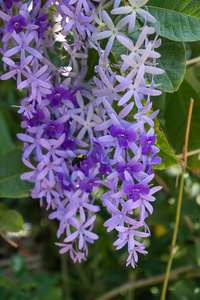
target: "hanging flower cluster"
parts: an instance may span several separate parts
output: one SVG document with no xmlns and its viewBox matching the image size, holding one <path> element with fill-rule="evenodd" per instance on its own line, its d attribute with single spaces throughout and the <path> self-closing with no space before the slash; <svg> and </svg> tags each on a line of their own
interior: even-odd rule
<svg viewBox="0 0 200 300">
<path fill-rule="evenodd" d="M 42 9 L 40 0 L 18 2 L 17 0 L 0 2 L 1 34 L 2 45 L 1 50 L 5 73 L 1 77 L 2 81 L 14 77 L 19 91 L 26 90 L 26 96 L 21 102 L 18 112 L 22 114 L 23 120 L 21 126 L 27 132 L 18 134 L 18 138 L 24 142 L 23 161 L 31 170 L 20 177 L 34 184 L 31 194 L 33 198 L 39 198 L 42 206 L 45 198 L 47 209 L 53 209 L 48 218 L 60 220 L 57 236 L 65 235 L 63 243 L 55 243 L 61 247 L 60 254 L 69 251 L 74 262 L 85 260 L 88 253 L 88 243 L 93 243 L 98 237 L 93 231 L 94 223 L 99 206 L 94 204 L 100 182 L 109 190 L 100 197 L 111 216 L 104 224 L 108 231 L 115 229 L 117 233 L 117 239 L 114 244 L 119 249 L 127 244 L 129 254 L 126 262 L 134 267 L 138 259 L 137 251 L 146 255 L 145 243 L 140 239 L 151 235 L 145 219 L 153 210 L 151 203 L 156 199 L 153 195 L 161 187 L 152 187 L 151 182 L 153 178 L 152 166 L 161 162 L 157 154 L 160 150 L 155 146 L 154 119 L 158 112 L 153 112 L 150 96 L 160 95 L 160 91 L 155 89 L 154 76 L 164 72 L 156 66 L 156 58 L 161 57 L 154 49 L 160 46 L 160 40 L 150 38 L 155 30 L 146 23 L 156 21 L 143 6 L 149 0 L 127 0 L 124 5 L 119 1 L 80 1 L 64 0 L 58 1 L 48 0 Z M 99 56 L 99 62 L 95 69 L 96 75 L 90 83 L 84 80 L 87 74 L 90 57 L 88 57 L 88 49 L 95 48 Z M 115 64 L 110 62 L 111 52 L 120 46 L 121 51 L 120 59 Z M 51 58 L 58 55 L 58 44 L 60 53 L 57 65 L 53 64 Z M 137 18 L 143 19 L 142 28 L 137 24 Z M 54 4 L 56 13 L 50 9 Z M 110 15 L 105 11 L 109 7 Z M 116 16 L 113 23 L 111 16 Z"/>
</svg>

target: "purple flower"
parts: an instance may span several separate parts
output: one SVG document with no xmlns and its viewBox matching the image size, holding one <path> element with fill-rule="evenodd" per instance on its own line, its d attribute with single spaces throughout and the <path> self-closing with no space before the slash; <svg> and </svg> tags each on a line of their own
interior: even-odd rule
<svg viewBox="0 0 200 300">
<path fill-rule="evenodd" d="M 75 193 L 76 189 L 75 186 L 71 180 L 70 177 L 66 176 L 64 176 L 64 174 L 60 172 L 58 174 L 58 179 L 59 179 L 61 183 L 61 187 L 63 190 L 74 191 Z"/>
<path fill-rule="evenodd" d="M 124 171 L 127 171 L 134 179 L 134 173 L 138 173 L 138 172 L 142 171 L 142 168 L 140 164 L 125 163 L 125 164 L 120 163 L 116 165 L 116 171 L 121 174 L 121 178 L 124 182 L 126 180 L 124 175 Z"/>
<path fill-rule="evenodd" d="M 75 164 L 74 169 L 74 170 L 78 171 L 79 170 L 86 176 L 84 177 L 88 177 L 89 173 L 89 170 L 93 168 L 94 164 L 94 159 L 91 155 L 90 157 L 87 158 L 89 159 L 82 161 L 84 162 L 80 161 L 80 168 L 78 168 Z"/>
<path fill-rule="evenodd" d="M 4 2 L 7 9 L 10 9 L 12 6 L 12 1 L 10 0 L 3 0 L 3 2 Z"/>
<path fill-rule="evenodd" d="M 26 51 L 36 58 L 41 59 L 39 60 L 43 59 L 43 57 L 39 51 L 38 51 L 34 48 L 32 46 L 33 41 L 37 33 L 33 30 L 28 34 L 25 35 L 23 32 L 19 35 L 14 32 L 12 33 L 12 37 L 14 38 L 16 42 L 12 48 L 7 50 L 4 54 L 5 57 L 10 57 L 14 55 L 19 52 L 21 53 L 21 59 L 25 59 L 25 51 Z M 49 66 L 43 66 L 39 71 L 39 73 L 41 73 L 40 71 L 44 69 L 45 67 L 45 71 L 48 67 Z"/>
<path fill-rule="evenodd" d="M 141 196 L 139 195 L 145 195 L 149 194 L 150 191 L 148 187 L 147 187 L 142 184 L 127 184 L 124 188 L 124 193 L 127 195 L 129 195 L 129 199 L 133 199 L 133 201 L 139 200 L 137 199 Z"/>
<path fill-rule="evenodd" d="M 35 18 L 35 25 L 39 26 L 38 27 L 36 30 L 38 33 L 38 37 L 44 39 L 44 35 L 47 27 L 48 28 L 50 25 L 49 21 L 48 23 L 47 21 L 48 15 L 44 13 L 43 13 L 37 18 Z"/>
<path fill-rule="evenodd" d="M 106 163 L 108 164 L 101 163 L 101 165 L 99 169 L 99 172 L 103 175 L 105 175 L 107 172 L 112 173 L 112 169 L 110 165 L 111 164 Z"/>
<path fill-rule="evenodd" d="M 148 2 L 148 0 L 140 0 L 136 1 L 134 0 L 130 0 L 129 3 L 131 5 L 128 5 L 120 7 L 115 6 L 115 8 L 110 12 L 113 14 L 128 14 L 127 16 L 122 19 L 125 23 L 125 24 L 129 23 L 128 28 L 129 33 L 130 33 L 134 30 L 137 14 L 143 18 L 147 21 L 154 23 L 156 22 L 156 20 L 150 13 L 145 10 L 141 9 L 141 7 L 145 5 L 146 2 Z M 118 1 L 118 3 L 120 2 L 122 1 Z"/>
<path fill-rule="evenodd" d="M 86 240 L 90 242 L 91 244 L 94 240 L 98 239 L 98 236 L 95 234 L 91 232 L 90 228 L 96 218 L 96 216 L 93 216 L 83 224 L 79 221 L 74 218 L 73 219 L 74 223 L 73 221 L 74 227 L 78 230 L 68 235 L 68 237 L 64 239 L 64 242 L 67 243 L 72 242 L 76 239 L 78 238 L 79 239 L 78 246 L 79 250 L 83 249 L 84 245 L 86 242 Z M 86 229 L 87 228 L 89 229 Z"/>
<path fill-rule="evenodd" d="M 140 143 L 140 145 L 142 149 L 142 153 L 143 155 L 147 155 L 150 152 L 152 155 L 151 145 L 152 147 L 155 143 L 157 135 L 156 137 L 156 135 L 147 137 L 146 135 L 144 136 L 142 136 Z"/>
<path fill-rule="evenodd" d="M 98 186 L 100 184 L 96 182 L 94 182 L 100 179 L 97 177 L 94 178 L 92 178 L 88 180 L 84 180 L 81 182 L 80 187 L 81 189 L 86 191 L 86 193 L 92 193 L 93 188 Z"/>
<path fill-rule="evenodd" d="M 126 262 L 127 262 L 126 265 L 127 267 L 130 263 L 132 267 L 135 268 L 135 266 L 138 260 L 138 256 L 137 252 L 141 253 L 145 255 L 148 253 L 145 249 L 145 242 L 141 243 L 137 241 L 133 240 L 135 241 L 131 243 L 129 243 L 128 252 L 129 250 L 129 255 Z"/>
<path fill-rule="evenodd" d="M 41 120 L 42 122 L 45 118 L 44 112 L 40 109 L 37 109 L 36 112 L 34 112 L 32 113 L 33 117 L 31 119 L 27 117 L 23 114 L 22 113 L 22 118 L 26 121 L 27 121 L 28 126 L 32 127 L 40 125 L 39 124 Z"/>
<path fill-rule="evenodd" d="M 76 144 L 73 138 L 68 138 L 68 137 L 66 134 L 64 142 L 62 143 L 61 147 L 66 150 L 66 149 L 75 150 L 76 146 Z"/>
<path fill-rule="evenodd" d="M 11 0 L 13 1 L 9 0 L 3 0 L 3 2 L 4 2 L 7 9 L 10 9 L 11 8 L 13 4 L 12 1 L 15 3 L 17 3 L 21 1 L 22 0 Z"/>
<path fill-rule="evenodd" d="M 112 48 L 115 38 L 115 37 L 118 38 L 118 36 L 124 35 L 120 32 L 119 32 L 126 24 L 123 19 L 118 22 L 116 26 L 114 26 L 114 24 L 112 20 L 108 14 L 105 10 L 102 10 L 101 13 L 102 18 L 107 27 L 106 30 L 103 31 L 98 33 L 94 33 L 91 38 L 92 41 L 95 41 L 107 38 L 109 38 L 109 40 L 106 46 L 106 47 L 105 51 L 107 58 Z"/>
<path fill-rule="evenodd" d="M 63 124 L 51 121 L 51 122 L 47 124 L 44 128 L 44 130 L 45 134 L 49 137 L 55 137 L 57 133 L 62 133 L 64 131 L 64 127 Z"/>
<path fill-rule="evenodd" d="M 136 140 L 136 135 L 134 131 L 130 131 L 121 129 L 116 127 L 117 126 L 113 126 L 110 128 L 110 132 L 111 136 L 117 138 L 119 143 L 120 147 L 126 147 L 128 146 L 128 142 L 135 142 Z"/>
<path fill-rule="evenodd" d="M 23 31 L 23 28 L 27 26 L 27 22 L 25 18 L 23 17 L 15 16 L 13 17 L 12 17 L 8 23 L 7 23 L 5 27 L 8 32 L 11 33 L 15 30 L 17 34 Z"/>
<path fill-rule="evenodd" d="M 46 98 L 51 101 L 52 106 L 61 106 L 61 100 L 63 99 L 67 100 L 70 99 L 71 95 L 70 91 L 61 87 L 58 87 L 56 88 L 52 91 L 52 93 L 47 95 Z"/>
</svg>

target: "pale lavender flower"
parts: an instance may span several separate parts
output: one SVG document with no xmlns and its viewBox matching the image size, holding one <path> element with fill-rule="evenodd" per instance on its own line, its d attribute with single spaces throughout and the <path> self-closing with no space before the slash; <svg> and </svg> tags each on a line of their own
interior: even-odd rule
<svg viewBox="0 0 200 300">
<path fill-rule="evenodd" d="M 146 88 L 144 85 L 144 80 L 145 66 L 143 65 L 141 65 L 138 71 L 133 85 L 131 82 L 128 87 L 129 89 L 120 100 L 118 103 L 118 105 L 123 105 L 129 101 L 132 96 L 134 96 L 135 103 L 138 108 L 141 109 L 143 108 L 141 101 L 143 99 L 144 95 L 157 96 L 161 94 L 162 93 L 161 91 L 149 88 Z M 120 83 L 126 82 L 127 78 L 126 80 L 124 77 L 117 75 L 116 78 Z M 130 75 L 128 79 L 130 80 Z M 133 78 L 135 75 L 134 73 Z M 141 84 L 142 82 L 142 86 Z"/>
<path fill-rule="evenodd" d="M 87 241 L 91 243 L 95 240 L 98 239 L 98 235 L 97 235 L 93 233 L 88 229 L 85 229 L 91 226 L 94 222 L 96 218 L 96 216 L 93 216 L 83 224 L 81 222 L 74 218 L 71 218 L 72 223 L 73 221 L 73 226 L 78 230 L 68 235 L 68 237 L 64 239 L 64 242 L 67 243 L 72 242 L 76 239 L 80 240 L 79 241 L 78 244 L 78 248 L 79 250 L 83 249 L 85 243 L 85 238 L 87 238 Z"/>
<path fill-rule="evenodd" d="M 84 138 L 86 132 L 88 132 L 90 142 L 92 143 L 92 140 L 94 136 L 93 131 L 92 129 L 96 126 L 102 122 L 102 120 L 99 116 L 94 113 L 94 108 L 92 104 L 89 104 L 88 107 L 88 113 L 86 119 L 84 119 L 77 115 L 72 114 L 71 117 L 80 124 L 82 125 L 82 127 L 77 136 L 78 139 L 83 139 L 83 136 Z"/>
<path fill-rule="evenodd" d="M 11 70 L 8 72 L 4 74 L 0 77 L 1 80 L 6 80 L 12 77 L 14 77 L 17 73 L 17 85 L 19 85 L 22 81 L 22 77 L 21 79 L 22 74 L 24 74 L 23 70 L 25 69 L 28 71 L 30 70 L 28 66 L 31 62 L 33 58 L 33 56 L 29 56 L 24 59 L 24 60 L 20 62 L 20 64 L 15 63 L 14 61 L 7 57 L 3 57 L 2 60 L 6 64 L 10 67 Z"/>
<path fill-rule="evenodd" d="M 149 43 L 146 48 L 142 55 L 138 60 L 138 61 L 133 58 L 130 56 L 125 55 L 121 55 L 121 57 L 126 64 L 126 68 L 122 66 L 121 71 L 122 72 L 123 72 L 128 69 L 129 66 L 131 71 L 126 77 L 127 79 L 132 78 L 134 78 L 140 68 L 146 61 L 150 54 L 151 50 L 151 43 Z M 149 66 L 145 65 L 145 73 L 154 74 L 154 75 L 163 74 L 164 71 L 162 69 L 154 67 L 155 66 Z"/>
<path fill-rule="evenodd" d="M 43 57 L 40 52 L 39 52 L 35 49 L 29 46 L 34 38 L 36 37 L 37 33 L 36 31 L 33 31 L 26 35 L 22 32 L 19 37 L 14 31 L 12 34 L 12 36 L 18 45 L 15 46 L 5 52 L 4 55 L 6 57 L 10 57 L 20 52 L 21 56 L 21 61 L 23 61 L 25 59 L 26 55 L 25 56 L 25 51 L 29 53 L 36 58 L 40 60 L 42 60 Z"/>
<path fill-rule="evenodd" d="M 103 32 L 96 33 L 91 36 L 91 41 L 95 42 L 96 41 L 107 38 L 109 38 L 109 40 L 106 46 L 105 51 L 105 55 L 107 58 L 109 54 L 113 45 L 115 37 L 117 38 L 119 36 L 124 34 L 118 32 L 127 24 L 122 20 L 121 19 L 115 27 L 114 24 L 112 20 L 109 16 L 105 10 L 104 10 L 101 12 L 102 18 L 107 27 L 107 30 L 101 31 Z"/>
<path fill-rule="evenodd" d="M 147 0 L 137 0 L 139 1 L 132 0 L 128 0 L 130 5 L 119 7 L 114 8 L 111 12 L 111 14 L 129 14 L 129 15 L 123 18 L 125 24 L 129 23 L 128 28 L 129 33 L 130 33 L 134 30 L 136 17 L 137 17 L 137 14 L 146 20 L 150 22 L 155 23 L 156 21 L 156 19 L 149 13 L 145 10 L 140 8 L 143 6 L 149 1 Z"/>
<path fill-rule="evenodd" d="M 21 90 L 24 88 L 29 87 L 29 83 L 31 86 L 31 95 L 29 99 L 29 101 L 36 99 L 40 105 L 42 98 L 42 96 L 46 94 L 51 94 L 51 85 L 49 82 L 48 73 L 46 73 L 48 66 L 44 66 L 38 70 L 34 73 L 30 72 L 23 72 L 24 76 L 26 76 L 27 79 L 20 83 L 17 88 L 20 90 Z"/>
</svg>

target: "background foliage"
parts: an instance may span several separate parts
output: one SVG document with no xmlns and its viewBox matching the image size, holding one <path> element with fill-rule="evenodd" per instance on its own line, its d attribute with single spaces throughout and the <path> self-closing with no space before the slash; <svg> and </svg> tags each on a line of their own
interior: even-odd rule
<svg viewBox="0 0 200 300">
<path fill-rule="evenodd" d="M 114 239 L 111 233 L 107 233 L 103 225 L 108 216 L 103 207 L 96 221 L 96 232 L 100 238 L 91 246 L 88 261 L 80 265 L 74 264 L 64 255 L 60 256 L 54 243 L 56 239 L 56 221 L 49 222 L 45 209 L 39 207 L 39 202 L 30 198 L 30 185 L 26 182 L 20 180 L 19 175 L 27 171 L 21 161 L 21 142 L 16 139 L 16 133 L 20 132 L 20 118 L 12 105 L 17 105 L 22 97 L 16 90 L 14 81 L 0 81 L 0 126 L 1 130 L 0 147 L 0 231 L 20 232 L 11 236 L 19 245 L 16 250 L 1 238 L 0 243 L 0 294 L 2 300 L 22 300 L 29 299 L 33 300 L 70 299 L 95 299 L 110 290 L 126 283 L 150 278 L 164 273 L 167 263 L 174 224 L 178 191 L 175 182 L 181 171 L 180 165 L 182 161 L 175 156 L 183 152 L 187 116 L 190 98 L 194 98 L 194 106 L 191 125 L 188 151 L 200 150 L 200 123 L 199 119 L 200 107 L 200 57 L 193 64 L 190 60 L 200 55 L 200 2 L 193 0 L 173 0 L 167 1 L 151 0 L 147 3 L 149 11 L 160 23 L 160 34 L 162 38 L 162 45 L 159 51 L 162 55 L 159 61 L 159 67 L 163 68 L 166 72 L 157 79 L 163 83 L 159 88 L 163 91 L 162 95 L 154 99 L 154 109 L 160 109 L 160 113 L 156 122 L 157 144 L 161 149 L 162 164 L 157 167 L 155 180 L 164 187 L 157 195 L 157 200 L 154 204 L 154 214 L 147 219 L 152 233 L 151 239 L 146 240 L 148 255 L 139 259 L 138 267 L 134 270 L 124 267 L 125 255 L 124 250 L 116 251 L 113 246 Z M 185 182 L 178 238 L 178 249 L 174 258 L 172 269 L 188 266 L 188 271 L 180 274 L 175 280 L 170 281 L 168 290 L 167 299 L 187 300 L 200 299 L 200 268 L 200 161 L 197 154 L 188 158 L 188 164 Z M 156 281 L 149 286 L 130 291 L 123 290 L 113 299 L 159 299 L 162 285 Z M 93 76 L 93 68 L 95 64 L 95 54 L 92 49 L 88 79 Z M 113 53 L 113 61 L 120 53 L 117 44 Z M 22 230 L 22 216 L 26 227 Z M 98 197 L 97 201 L 101 207 L 101 202 Z M 104 191 L 100 189 L 99 196 Z"/>
</svg>

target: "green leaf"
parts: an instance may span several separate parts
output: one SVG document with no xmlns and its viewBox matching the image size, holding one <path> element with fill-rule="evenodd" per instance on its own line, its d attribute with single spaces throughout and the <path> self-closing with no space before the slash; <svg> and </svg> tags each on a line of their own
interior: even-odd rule
<svg viewBox="0 0 200 300">
<path fill-rule="evenodd" d="M 155 165 L 154 168 L 160 170 L 165 169 L 176 165 L 180 162 L 172 151 L 164 134 L 161 128 L 157 119 L 156 117 L 154 120 L 155 125 L 154 130 L 155 128 L 155 134 L 157 134 L 156 142 L 155 144 L 158 148 L 159 146 L 160 151 L 158 154 L 158 156 L 162 158 L 162 162 L 158 165 Z"/>
<path fill-rule="evenodd" d="M 185 63 L 186 55 L 185 50 L 184 43 L 180 42 L 176 42 L 168 40 L 169 39 L 162 38 L 162 43 L 160 47 L 159 46 L 158 51 L 161 55 L 161 58 L 157 59 L 158 65 L 159 68 L 163 69 L 166 73 L 159 75 L 155 75 L 154 80 L 155 83 L 157 84 L 161 83 L 161 86 L 157 87 L 162 91 L 172 93 L 176 91 L 179 87 L 183 79 L 185 71 Z M 150 80 L 150 76 L 146 76 L 148 77 L 146 78 Z"/>
<path fill-rule="evenodd" d="M 22 150 L 20 149 L 16 149 L 12 151 L 1 156 L 0 157 L 0 197 L 17 198 L 26 197 L 30 196 L 30 189 L 32 188 L 32 184 L 26 181 L 24 181 L 20 179 L 20 175 L 24 173 L 25 172 L 30 171 L 22 162 Z"/>
<path fill-rule="evenodd" d="M 200 238 L 197 239 L 196 248 L 196 255 L 198 266 L 200 266 Z"/>
<path fill-rule="evenodd" d="M 185 134 L 188 112 L 189 110 L 190 98 L 194 98 L 194 103 L 192 116 L 189 136 L 188 151 L 195 150 L 200 148 L 200 140 L 199 136 L 200 130 L 199 114 L 200 110 L 200 100 L 197 94 L 189 83 L 185 79 L 176 93 L 172 94 L 166 94 L 165 115 L 166 129 L 168 138 L 173 147 L 177 153 L 182 153 L 185 140 Z"/>
<path fill-rule="evenodd" d="M 195 0 L 170 0 L 172 1 L 167 0 L 163 1 L 157 0 L 150 0 L 147 5 L 149 11 L 156 19 L 156 20 L 160 22 L 160 35 L 169 39 L 177 41 L 195 41 L 200 40 L 200 30 L 199 32 L 200 24 L 200 5 L 199 1 Z M 157 31 L 158 27 L 158 23 L 154 24 L 151 24 Z"/>
<path fill-rule="evenodd" d="M 184 77 L 187 81 L 193 88 L 196 92 L 198 94 L 200 94 L 200 83 L 197 77 L 196 76 L 195 72 L 197 68 L 198 72 L 199 72 L 199 68 L 197 64 L 197 66 L 193 65 L 192 65 L 188 67 L 187 66 L 186 72 Z"/>
<path fill-rule="evenodd" d="M 96 73 L 94 72 L 94 68 L 97 64 L 98 66 L 99 56 L 98 52 L 97 50 L 92 48 L 92 49 L 90 48 L 88 52 L 88 63 L 87 61 L 88 67 L 88 71 L 86 76 L 86 80 L 91 80 Z"/>
<path fill-rule="evenodd" d="M 92 79 L 95 74 L 96 76 L 95 70 L 94 72 L 95 65 L 96 67 L 99 63 L 99 55 L 97 50 L 93 48 L 89 48 L 88 53 L 88 57 L 87 61 L 88 69 L 87 74 L 85 80 L 87 80 L 87 81 Z M 101 42 L 101 45 L 102 49 L 105 49 L 107 43 L 107 39 L 103 39 Z"/>
<path fill-rule="evenodd" d="M 1 203 L 0 204 L 0 230 L 5 231 L 17 232 L 23 228 L 23 220 L 21 216 L 18 212 L 14 210 L 10 210 L 7 206 Z"/>
<path fill-rule="evenodd" d="M 12 139 L 9 131 L 4 117 L 1 111 L 0 112 L 0 126 L 1 130 L 0 147 L 0 155 L 4 154 L 12 149 L 13 147 Z"/>
</svg>

